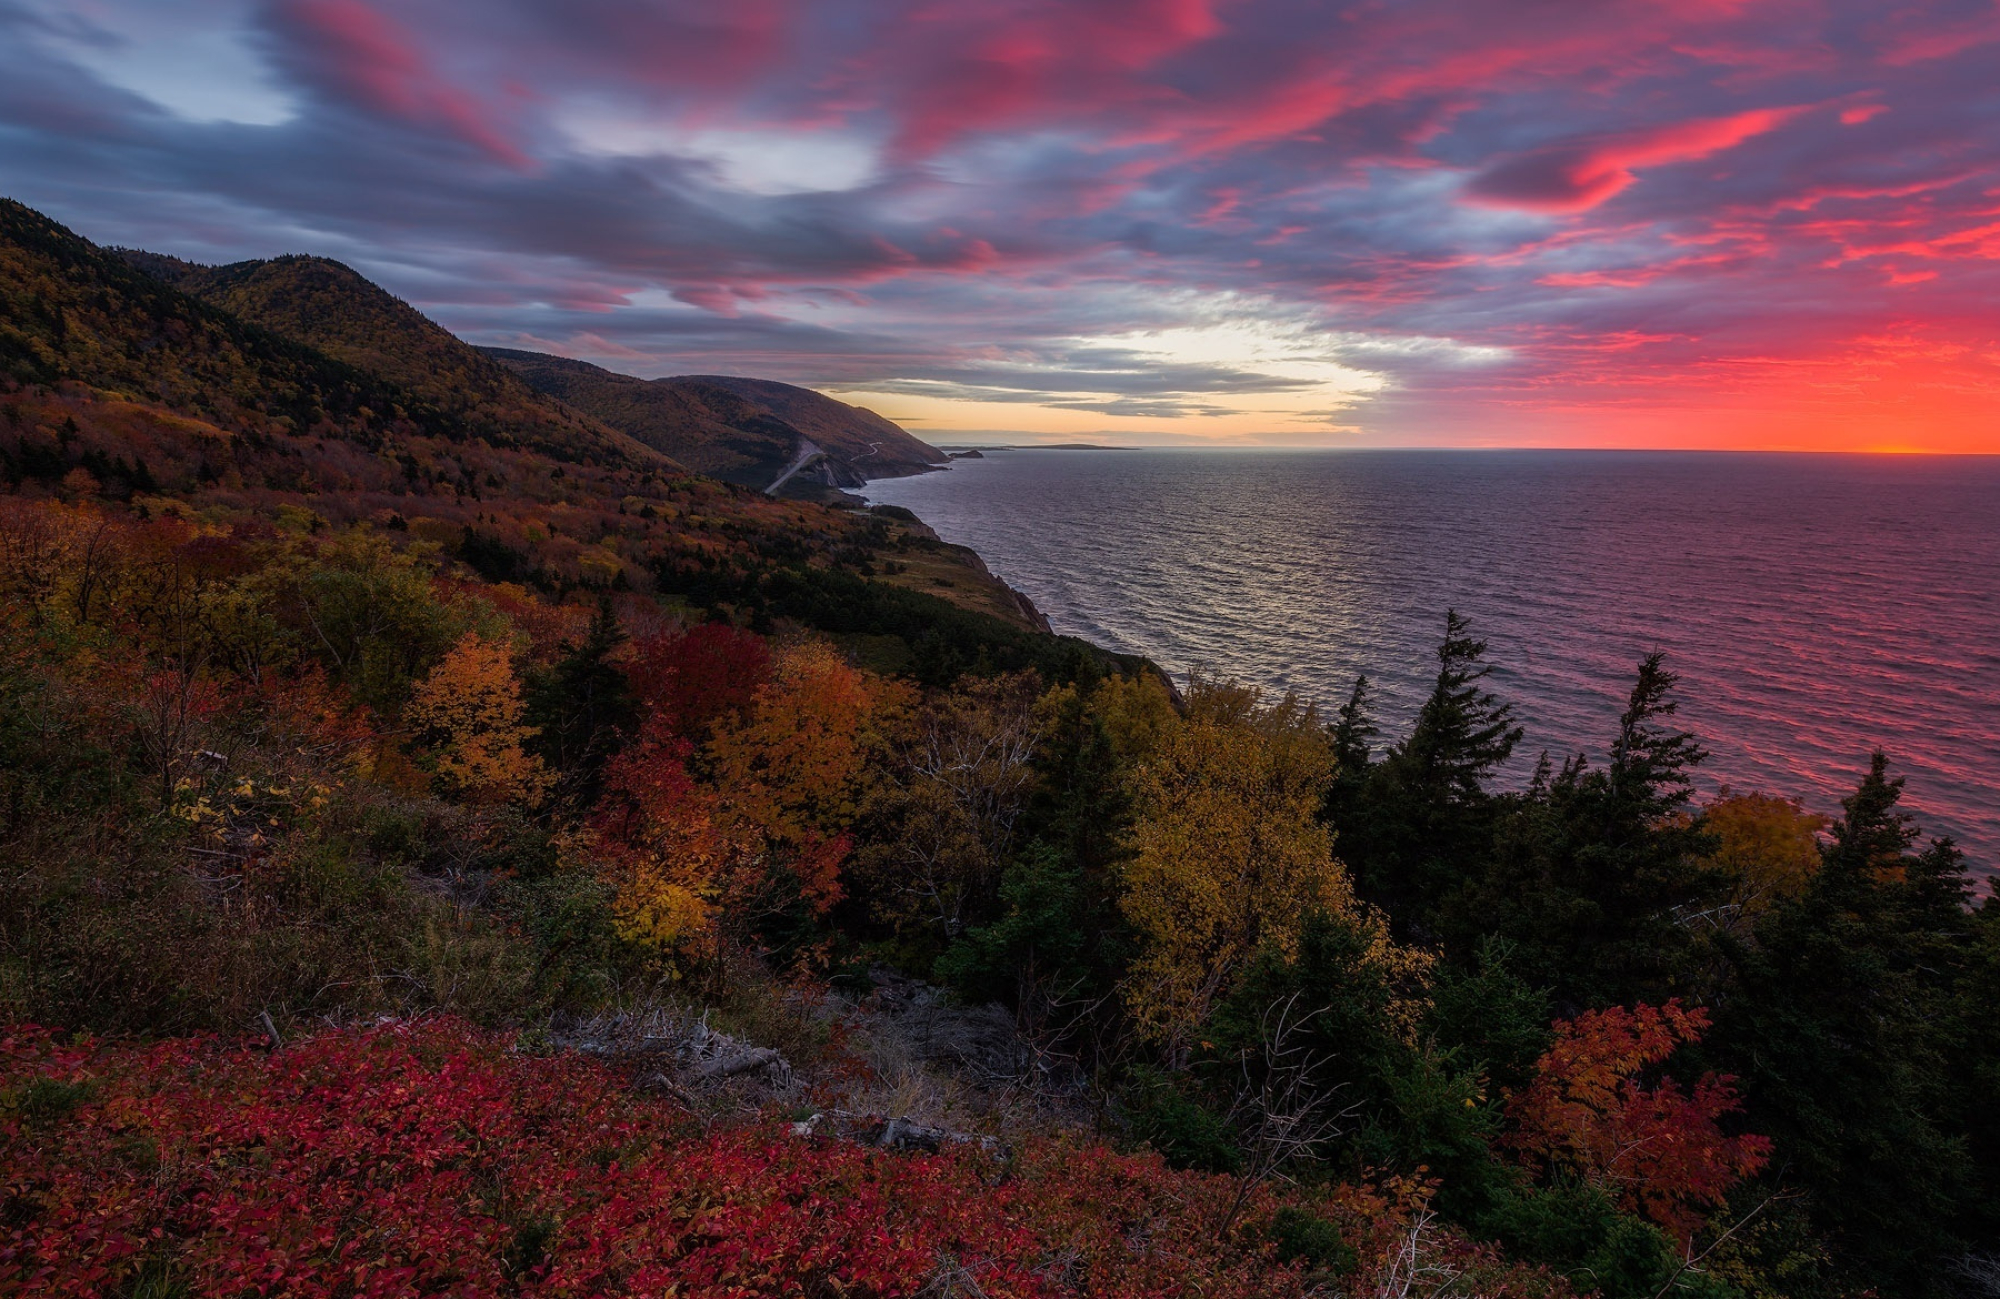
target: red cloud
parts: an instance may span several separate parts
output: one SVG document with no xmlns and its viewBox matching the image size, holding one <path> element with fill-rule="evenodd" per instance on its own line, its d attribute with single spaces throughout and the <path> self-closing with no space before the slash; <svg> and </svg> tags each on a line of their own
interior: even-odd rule
<svg viewBox="0 0 2000 1299">
<path fill-rule="evenodd" d="M 511 140 L 487 121 L 478 100 L 442 79 L 403 28 L 359 0 L 286 0 L 281 17 L 300 30 L 311 44 L 301 53 L 311 69 L 340 94 L 366 110 L 424 129 L 441 129 L 508 166 L 526 170 L 532 163 Z"/>
<path fill-rule="evenodd" d="M 1467 194 L 1483 204 L 1551 213 L 1572 213 L 1591 209 L 1626 188 L 1636 179 L 1633 169 L 1707 157 L 1768 131 L 1800 111 L 1788 108 L 1755 110 L 1725 117 L 1697 120 L 1624 135 L 1557 143 L 1507 159 L 1485 170 L 1467 186 Z"/>
<path fill-rule="evenodd" d="M 892 152 L 903 158 L 923 158 L 969 133 L 1027 121 L 1062 121 L 1124 96 L 1175 99 L 1106 74 L 1132 74 L 1218 35 L 1222 29 L 1207 0 L 1039 0 L 1003 7 L 976 0 L 944 0 L 913 13 L 894 53 L 878 62 L 891 82 L 904 82 L 898 113 L 902 125 Z"/>
</svg>

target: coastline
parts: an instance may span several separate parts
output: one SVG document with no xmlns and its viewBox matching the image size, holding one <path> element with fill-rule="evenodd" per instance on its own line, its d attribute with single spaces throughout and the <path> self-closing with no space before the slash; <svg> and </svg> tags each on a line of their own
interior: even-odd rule
<svg viewBox="0 0 2000 1299">
<path fill-rule="evenodd" d="M 995 596 L 1000 608 L 985 607 L 986 601 L 954 598 L 960 591 L 947 576 L 928 575 L 928 583 L 899 582 L 959 605 L 1003 617 L 1031 631 L 1055 636 L 1051 622 L 1027 595 L 994 574 L 982 556 L 969 546 L 945 541 L 927 522 L 906 507 L 877 503 L 850 490 L 842 493 L 856 508 L 905 532 L 907 543 L 968 572 L 974 582 Z M 904 478 L 950 469 L 949 463 L 921 468 L 897 466 L 899 472 L 872 474 L 856 487 L 864 490 L 869 481 Z"/>
</svg>

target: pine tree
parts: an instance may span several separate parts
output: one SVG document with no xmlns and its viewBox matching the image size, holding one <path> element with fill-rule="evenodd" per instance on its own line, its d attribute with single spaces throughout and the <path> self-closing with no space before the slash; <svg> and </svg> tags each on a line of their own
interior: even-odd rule
<svg viewBox="0 0 2000 1299">
<path fill-rule="evenodd" d="M 1364 895 L 1389 911 L 1400 936 L 1434 931 L 1439 902 L 1468 875 L 1477 873 L 1490 854 L 1495 804 L 1487 786 L 1522 738 L 1510 704 L 1502 702 L 1482 684 L 1492 668 L 1482 661 L 1487 643 L 1470 635 L 1470 623 L 1455 611 L 1448 611 L 1445 636 L 1437 652 L 1439 671 L 1410 736 L 1364 772 L 1359 788 L 1346 784 L 1352 769 L 1343 764 L 1327 802 L 1342 853 Z M 1333 744 L 1365 762 L 1366 745 L 1373 728 L 1367 717 L 1365 680 L 1358 683 L 1334 730 Z"/>
<path fill-rule="evenodd" d="M 1967 1149 L 1963 1089 L 1953 1085 L 1972 1071 L 1964 1057 L 1963 986 L 1975 936 L 1961 856 L 1946 840 L 1913 855 L 1918 832 L 1899 805 L 1903 782 L 1886 775 L 1886 758 L 1877 752 L 1803 895 L 1780 902 L 1755 927 L 1754 942 L 1724 941 L 1737 981 L 1722 1010 L 1716 1045 L 1725 1065 L 1741 1075 L 1756 1126 L 1773 1134 L 1787 1184 L 1809 1191 L 1812 1217 L 1842 1258 L 1885 1293 L 1917 1296 L 1950 1294 L 1950 1257 L 1965 1245 L 1961 1231 L 1979 1183 Z"/>
<path fill-rule="evenodd" d="M 627 679 L 614 659 L 627 638 L 608 601 L 601 601 L 586 637 L 548 671 L 540 675 L 530 686 L 527 718 L 540 730 L 534 747 L 549 767 L 560 775 L 562 792 L 579 805 L 593 802 L 598 794 L 604 765 L 634 725 L 637 710 Z"/>
<path fill-rule="evenodd" d="M 1687 810 L 1692 796 L 1691 772 L 1706 757 L 1691 735 L 1671 726 L 1677 706 L 1670 693 L 1677 680 L 1656 653 L 1642 662 L 1606 768 L 1594 769 L 1579 755 L 1551 775 L 1545 759 L 1528 793 L 1509 802 L 1496 839 L 1496 852 L 1487 875 L 1469 883 L 1449 905 L 1446 927 L 1464 951 L 1483 934 L 1497 932 L 1516 943 L 1530 977 L 1553 988 L 1562 1007 L 1581 1009 L 1685 993 L 1700 962 L 1705 933 L 1693 918 L 1722 895 L 1727 880 L 1707 864 L 1713 841 Z"/>
<path fill-rule="evenodd" d="M 1470 622 L 1451 609 L 1447 614 L 1446 636 L 1437 652 L 1439 671 L 1432 693 L 1424 704 L 1412 733 L 1396 754 L 1411 771 L 1415 788 L 1442 794 L 1448 802 L 1463 806 L 1480 804 L 1486 798 L 1486 784 L 1507 761 L 1524 733 L 1514 722 L 1512 705 L 1500 701 L 1482 685 L 1492 668 L 1482 660 L 1488 644 L 1470 635 Z"/>
<path fill-rule="evenodd" d="M 1348 699 L 1338 711 L 1331 735 L 1337 781 L 1358 781 L 1365 773 L 1371 759 L 1371 743 L 1379 733 L 1370 713 L 1369 682 L 1366 674 L 1358 677 Z"/>
</svg>

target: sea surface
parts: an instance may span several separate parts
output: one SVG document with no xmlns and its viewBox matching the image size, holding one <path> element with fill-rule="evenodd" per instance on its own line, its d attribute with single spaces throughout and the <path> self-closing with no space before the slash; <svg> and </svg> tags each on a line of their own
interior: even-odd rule
<svg viewBox="0 0 2000 1299">
<path fill-rule="evenodd" d="M 1955 836 L 1981 875 L 2000 867 L 2000 458 L 1585 452 L 1328 451 L 1322 452 L 1004 450 L 920 477 L 870 483 L 869 500 L 910 507 L 947 540 L 967 544 L 1046 613 L 1056 630 L 1150 657 L 1177 676 L 1196 666 L 1336 706 L 1361 672 L 1373 682 L 1386 739 L 1405 732 L 1431 682 L 1446 609 L 1455 606 L 1489 643 L 1490 688 L 1516 705 L 1527 735 L 1512 780 L 1521 782 L 1539 752 L 1604 754 L 1641 656 L 1658 649 L 1680 676 L 1681 721 L 1711 750 L 1702 784 L 1777 792 L 1833 814 L 1879 745 L 1908 782 L 1905 800 L 1927 834 Z"/>
</svg>

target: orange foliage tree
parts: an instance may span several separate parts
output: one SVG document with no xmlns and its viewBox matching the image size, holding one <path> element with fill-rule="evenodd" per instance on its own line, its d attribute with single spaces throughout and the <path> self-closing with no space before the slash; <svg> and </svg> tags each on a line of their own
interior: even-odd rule
<svg viewBox="0 0 2000 1299">
<path fill-rule="evenodd" d="M 1716 836 L 1718 846 L 1711 859 L 1713 865 L 1727 872 L 1733 881 L 1733 899 L 1744 916 L 1755 918 L 1781 899 L 1800 894 L 1820 865 L 1819 834 L 1828 827 L 1827 817 L 1805 811 L 1796 801 L 1762 793 L 1737 794 L 1725 786 L 1717 799 L 1702 811 L 1705 827 Z"/>
<path fill-rule="evenodd" d="M 788 869 L 811 908 L 822 914 L 843 896 L 838 872 L 852 844 L 847 829 L 855 813 L 868 742 L 867 727 L 876 708 L 898 694 L 888 683 L 871 681 L 822 642 L 803 642 L 781 648 L 773 659 L 771 680 L 758 690 L 749 708 L 719 723 L 704 750 L 706 771 L 720 798 L 725 818 L 760 839 L 772 864 Z"/>
<path fill-rule="evenodd" d="M 587 836 L 598 867 L 615 887 L 619 930 L 625 937 L 673 955 L 699 955 L 710 950 L 725 919 L 744 934 L 793 895 L 821 915 L 842 897 L 841 874 L 877 715 L 903 698 L 899 688 L 863 675 L 822 643 L 803 642 L 778 649 L 764 669 L 762 641 L 726 629 L 702 630 L 672 642 L 642 646 L 634 686 L 651 707 L 639 738 L 606 769 L 606 795 Z"/>
<path fill-rule="evenodd" d="M 1705 1224 L 1708 1213 L 1723 1206 L 1728 1189 L 1765 1166 L 1772 1143 L 1763 1135 L 1726 1135 L 1718 1120 L 1741 1109 L 1730 1077 L 1706 1074 L 1688 1091 L 1668 1077 L 1648 1088 L 1640 1076 L 1663 1063 L 1682 1044 L 1698 1042 L 1710 1023 L 1705 1010 L 1683 1008 L 1677 1000 L 1658 1006 L 1615 1007 L 1555 1023 L 1553 1044 L 1537 1063 L 1531 1084 L 1510 1102 L 1509 1113 L 1518 1127 L 1507 1139 L 1527 1166 L 1571 1172 L 1612 1195 L 1624 1211 L 1643 1214 L 1685 1244 Z"/>
</svg>

